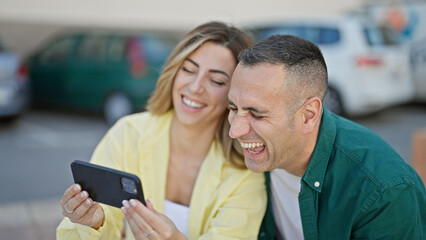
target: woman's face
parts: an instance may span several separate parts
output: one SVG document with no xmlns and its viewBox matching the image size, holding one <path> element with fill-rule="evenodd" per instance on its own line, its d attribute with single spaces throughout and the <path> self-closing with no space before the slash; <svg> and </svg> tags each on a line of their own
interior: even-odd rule
<svg viewBox="0 0 426 240">
<path fill-rule="evenodd" d="M 180 122 L 185 125 L 205 127 L 213 124 L 217 124 L 227 107 L 228 101 L 227 97 L 233 72 L 236 66 L 236 62 L 230 50 L 220 45 L 210 42 L 206 42 L 185 59 L 175 78 L 172 93 L 173 103 L 176 119 Z"/>
</svg>

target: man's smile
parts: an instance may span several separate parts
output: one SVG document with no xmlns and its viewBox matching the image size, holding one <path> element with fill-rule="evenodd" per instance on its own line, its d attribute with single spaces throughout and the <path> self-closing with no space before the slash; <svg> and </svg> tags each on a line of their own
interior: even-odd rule
<svg viewBox="0 0 426 240">
<path fill-rule="evenodd" d="M 262 143 L 256 142 L 258 143 L 252 142 L 254 143 L 246 143 L 240 142 L 241 147 L 246 150 L 251 154 L 258 154 L 262 152 L 265 148 L 265 145 Z"/>
</svg>

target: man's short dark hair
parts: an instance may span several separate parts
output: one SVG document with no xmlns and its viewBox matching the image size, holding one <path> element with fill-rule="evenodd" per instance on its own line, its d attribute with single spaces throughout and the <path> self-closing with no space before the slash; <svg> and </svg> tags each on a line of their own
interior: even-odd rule
<svg viewBox="0 0 426 240">
<path fill-rule="evenodd" d="M 304 102 L 307 98 L 316 96 L 323 100 L 326 92 L 328 81 L 326 64 L 320 49 L 312 42 L 290 35 L 274 35 L 266 39 L 260 41 L 239 53 L 238 59 L 243 66 L 255 66 L 264 63 L 268 63 L 276 65 L 283 65 L 286 73 L 286 80 L 292 80 L 286 83 L 287 86 L 294 86 L 298 89 L 291 89 L 295 92 L 301 94 L 295 95 L 296 99 Z"/>
</svg>

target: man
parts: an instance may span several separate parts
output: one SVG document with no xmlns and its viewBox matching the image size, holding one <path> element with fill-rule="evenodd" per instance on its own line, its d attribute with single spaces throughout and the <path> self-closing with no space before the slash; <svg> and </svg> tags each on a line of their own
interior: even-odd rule
<svg viewBox="0 0 426 240">
<path fill-rule="evenodd" d="M 425 239 L 426 215 L 426 192 L 422 181 L 413 169 L 403 161 L 399 155 L 378 136 L 369 130 L 355 123 L 331 113 L 322 104 L 327 86 L 327 68 L 319 48 L 310 42 L 291 36 L 272 36 L 253 45 L 239 55 L 239 63 L 233 75 L 229 94 L 230 120 L 231 126 L 229 135 L 238 140 L 243 148 L 246 166 L 254 172 L 266 172 L 270 205 L 264 219 L 264 224 L 259 235 L 259 239 L 420 239 Z"/>
</svg>

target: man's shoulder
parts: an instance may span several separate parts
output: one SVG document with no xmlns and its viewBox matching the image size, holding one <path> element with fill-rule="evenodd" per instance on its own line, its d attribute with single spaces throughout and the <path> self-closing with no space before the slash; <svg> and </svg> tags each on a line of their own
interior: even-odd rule
<svg viewBox="0 0 426 240">
<path fill-rule="evenodd" d="M 415 172 L 412 169 L 389 144 L 374 132 L 363 126 L 349 120 L 340 117 L 336 117 L 336 137 L 333 157 L 330 162 L 346 165 L 348 173 L 350 172 L 353 177 L 359 177 L 364 178 L 376 186 L 379 190 L 383 191 L 394 185 L 402 183 L 412 183 Z"/>
<path fill-rule="evenodd" d="M 357 123 L 339 116 L 334 116 L 336 127 L 336 132 L 334 146 L 334 150 L 357 163 L 362 163 L 390 161 L 403 164 L 404 162 L 397 152 L 384 140 L 377 134 L 371 130 Z"/>
<path fill-rule="evenodd" d="M 363 149 L 376 150 L 380 151 L 383 150 L 390 151 L 389 153 L 395 152 L 390 145 L 386 142 L 377 134 L 371 130 L 366 127 L 355 122 L 339 116 L 335 115 L 334 114 L 333 119 L 336 126 L 336 146 L 345 149 Z"/>
</svg>

